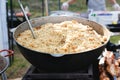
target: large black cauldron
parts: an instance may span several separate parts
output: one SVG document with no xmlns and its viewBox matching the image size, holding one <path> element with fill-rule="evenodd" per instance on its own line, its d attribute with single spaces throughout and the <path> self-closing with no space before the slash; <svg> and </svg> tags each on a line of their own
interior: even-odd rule
<svg viewBox="0 0 120 80">
<path fill-rule="evenodd" d="M 77 20 L 77 21 L 87 25 L 89 25 L 94 28 L 97 32 L 103 35 L 106 35 L 107 37 L 107 41 L 102 45 L 95 49 L 83 52 L 82 53 L 68 54 L 61 56 L 57 57 L 53 56 L 49 53 L 46 53 L 34 51 L 29 49 L 25 47 L 24 47 L 17 42 L 16 39 L 19 34 L 20 33 L 27 29 L 29 29 L 27 22 L 25 22 L 19 25 L 15 31 L 14 34 L 14 38 L 21 52 L 26 59 L 33 65 L 39 69 L 46 70 L 46 71 L 59 72 L 72 72 L 88 67 L 90 64 L 95 62 L 102 52 L 106 46 L 107 42 L 108 43 L 110 36 L 109 32 L 107 28 L 102 26 L 102 25 L 96 23 L 92 21 L 87 20 L 82 18 L 71 17 L 61 16 L 49 16 L 45 17 L 42 17 L 34 19 L 32 19 L 30 20 L 34 28 L 35 27 L 49 22 L 56 23 L 62 22 L 68 20 Z"/>
</svg>

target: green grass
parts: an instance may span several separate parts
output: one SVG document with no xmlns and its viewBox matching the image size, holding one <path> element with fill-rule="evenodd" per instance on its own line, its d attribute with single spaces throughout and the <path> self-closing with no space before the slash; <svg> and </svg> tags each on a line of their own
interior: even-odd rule
<svg viewBox="0 0 120 80">
<path fill-rule="evenodd" d="M 120 39 L 120 35 L 116 35 L 118 36 L 112 36 L 110 39 L 110 40 L 112 43 L 116 43 L 117 44 Z"/>
<path fill-rule="evenodd" d="M 17 78 L 24 76 L 24 75 L 29 67 L 30 67 L 30 63 L 26 60 L 20 52 L 16 45 L 14 47 L 14 60 L 11 65 L 10 65 L 6 71 L 6 72 L 8 79 L 12 79 Z"/>
</svg>

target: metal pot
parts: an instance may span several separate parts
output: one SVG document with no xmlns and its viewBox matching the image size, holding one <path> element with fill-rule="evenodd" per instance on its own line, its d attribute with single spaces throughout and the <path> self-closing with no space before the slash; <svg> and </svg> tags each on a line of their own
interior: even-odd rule
<svg viewBox="0 0 120 80">
<path fill-rule="evenodd" d="M 73 12 L 69 11 L 65 11 L 60 10 L 56 11 L 52 11 L 50 12 L 50 16 L 69 16 L 76 17 L 80 17 L 80 14 L 78 13 Z"/>
<path fill-rule="evenodd" d="M 51 53 L 46 53 L 34 51 L 27 48 L 19 44 L 16 40 L 16 39 L 20 33 L 26 30 L 27 29 L 29 29 L 27 22 L 25 22 L 21 24 L 18 26 L 17 27 L 14 33 L 14 38 L 18 47 L 23 55 L 33 66 L 37 67 L 37 69 L 39 69 L 52 72 L 73 72 L 87 67 L 92 63 L 96 62 L 98 57 L 99 57 L 102 52 L 106 46 L 107 42 L 108 43 L 110 36 L 110 34 L 107 28 L 101 25 L 89 20 L 81 18 L 74 17 L 62 16 L 49 16 L 45 17 L 42 17 L 34 19 L 31 19 L 30 22 L 32 23 L 33 27 L 34 27 L 47 23 L 51 22 L 53 23 L 57 23 L 62 22 L 68 20 L 77 20 L 77 21 L 82 23 L 83 24 L 89 25 L 94 28 L 97 32 L 103 35 L 107 36 L 107 41 L 102 45 L 97 48 L 96 48 L 92 50 L 87 51 L 79 53 L 72 54 L 68 54 L 60 56 L 57 57 L 50 54 Z"/>
<path fill-rule="evenodd" d="M 5 51 L 9 52 L 8 53 L 8 55 L 2 56 L 0 55 L 0 74 L 1 74 L 8 68 L 9 64 L 8 59 L 7 61 L 5 57 L 7 57 L 13 55 L 13 51 L 12 50 L 8 50 L 4 49 L 5 50 L 0 50 L 0 53 L 4 52 Z"/>
</svg>

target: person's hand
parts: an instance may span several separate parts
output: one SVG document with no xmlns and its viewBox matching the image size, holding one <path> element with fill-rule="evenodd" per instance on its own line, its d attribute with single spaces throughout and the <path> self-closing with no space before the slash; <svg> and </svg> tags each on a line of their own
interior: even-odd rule
<svg viewBox="0 0 120 80">
<path fill-rule="evenodd" d="M 61 7 L 62 10 L 68 10 L 69 6 L 68 2 L 64 2 Z"/>
<path fill-rule="evenodd" d="M 117 3 L 113 5 L 114 10 L 119 11 L 120 11 L 120 5 Z"/>
</svg>

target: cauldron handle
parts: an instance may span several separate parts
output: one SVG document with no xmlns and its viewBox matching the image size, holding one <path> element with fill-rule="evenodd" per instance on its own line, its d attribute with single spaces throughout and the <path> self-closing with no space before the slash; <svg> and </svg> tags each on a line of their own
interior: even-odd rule
<svg viewBox="0 0 120 80">
<path fill-rule="evenodd" d="M 6 51 L 9 53 L 3 57 L 7 57 L 13 55 L 14 51 L 5 49 L 1 50 L 0 49 L 0 53 Z"/>
</svg>

